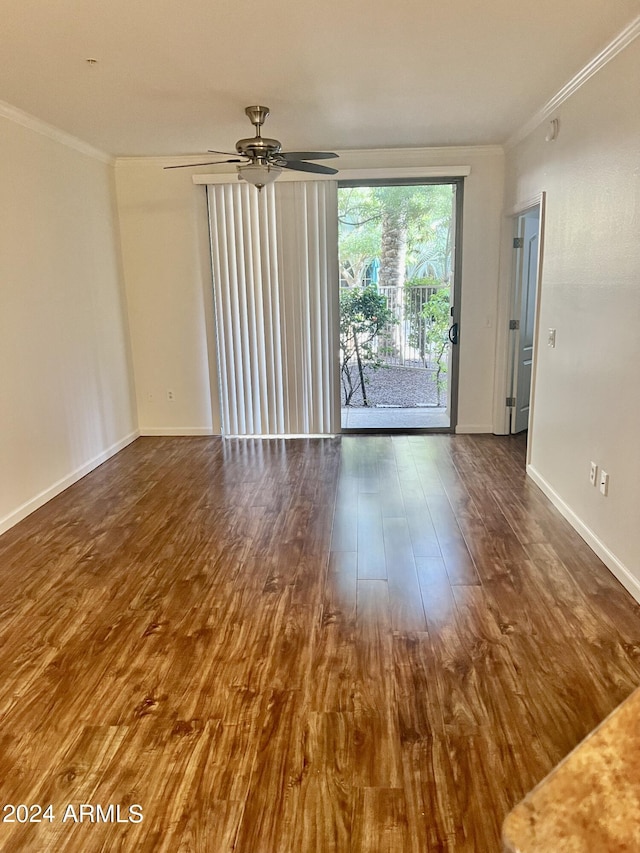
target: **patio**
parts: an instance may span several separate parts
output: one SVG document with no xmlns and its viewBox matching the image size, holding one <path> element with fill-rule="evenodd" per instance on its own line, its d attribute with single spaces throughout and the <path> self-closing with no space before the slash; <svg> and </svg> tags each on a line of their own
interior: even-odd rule
<svg viewBox="0 0 640 853">
<path fill-rule="evenodd" d="M 377 369 L 365 368 L 368 406 L 364 406 L 360 389 L 353 395 L 351 406 L 343 406 L 341 410 L 341 429 L 406 429 L 449 428 L 450 421 L 446 406 L 447 400 L 446 390 L 442 390 L 439 401 L 433 371 L 408 361 L 404 366 L 389 364 Z M 358 381 L 354 374 L 354 385 Z"/>
<path fill-rule="evenodd" d="M 341 412 L 341 429 L 406 429 L 449 428 L 449 416 L 445 407 L 418 407 L 406 408 L 377 406 L 379 407 L 342 407 Z"/>
</svg>

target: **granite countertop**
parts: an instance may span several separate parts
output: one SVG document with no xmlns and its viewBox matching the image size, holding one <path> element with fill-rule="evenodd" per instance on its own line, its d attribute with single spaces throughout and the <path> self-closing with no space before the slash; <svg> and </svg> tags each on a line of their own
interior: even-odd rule
<svg viewBox="0 0 640 853">
<path fill-rule="evenodd" d="M 506 853 L 602 853 L 622 853 L 640 850 L 640 687 L 581 743 L 509 813 L 503 825 L 503 843 Z"/>
</svg>

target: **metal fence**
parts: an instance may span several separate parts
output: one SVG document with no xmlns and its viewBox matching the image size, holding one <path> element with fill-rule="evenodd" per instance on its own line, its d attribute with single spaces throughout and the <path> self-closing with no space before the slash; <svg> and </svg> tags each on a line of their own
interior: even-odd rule
<svg viewBox="0 0 640 853">
<path fill-rule="evenodd" d="M 385 364 L 404 366 L 427 366 L 430 358 L 426 335 L 429 327 L 429 321 L 422 313 L 423 306 L 432 295 L 447 285 L 439 286 L 391 287 L 378 287 L 379 292 L 386 297 L 388 307 L 394 314 L 396 322 L 388 325 L 378 336 L 376 346 L 378 356 Z"/>
</svg>

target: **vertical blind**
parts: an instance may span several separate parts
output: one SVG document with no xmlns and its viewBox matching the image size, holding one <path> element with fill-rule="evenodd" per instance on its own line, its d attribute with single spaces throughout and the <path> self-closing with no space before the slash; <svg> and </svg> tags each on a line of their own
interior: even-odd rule
<svg viewBox="0 0 640 853">
<path fill-rule="evenodd" d="M 247 183 L 208 185 L 208 195 L 223 434 L 227 436 L 329 434 L 339 432 L 340 408 L 337 361 L 339 332 L 337 218 L 337 184 L 332 181 L 295 182 L 267 185 L 260 193 Z"/>
</svg>

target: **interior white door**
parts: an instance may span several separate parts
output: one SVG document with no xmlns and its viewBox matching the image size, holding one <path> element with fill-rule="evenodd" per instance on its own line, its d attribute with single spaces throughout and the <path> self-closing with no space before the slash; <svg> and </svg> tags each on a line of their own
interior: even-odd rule
<svg viewBox="0 0 640 853">
<path fill-rule="evenodd" d="M 527 430 L 529 419 L 533 360 L 533 351 L 539 247 L 539 209 L 537 208 L 522 215 L 519 219 L 519 232 L 522 243 L 519 249 L 521 253 L 518 266 L 518 278 L 516 293 L 520 310 L 518 338 L 516 344 L 516 362 L 514 372 L 514 390 L 515 404 L 512 409 L 511 420 L 511 433 L 518 433 Z"/>
</svg>

